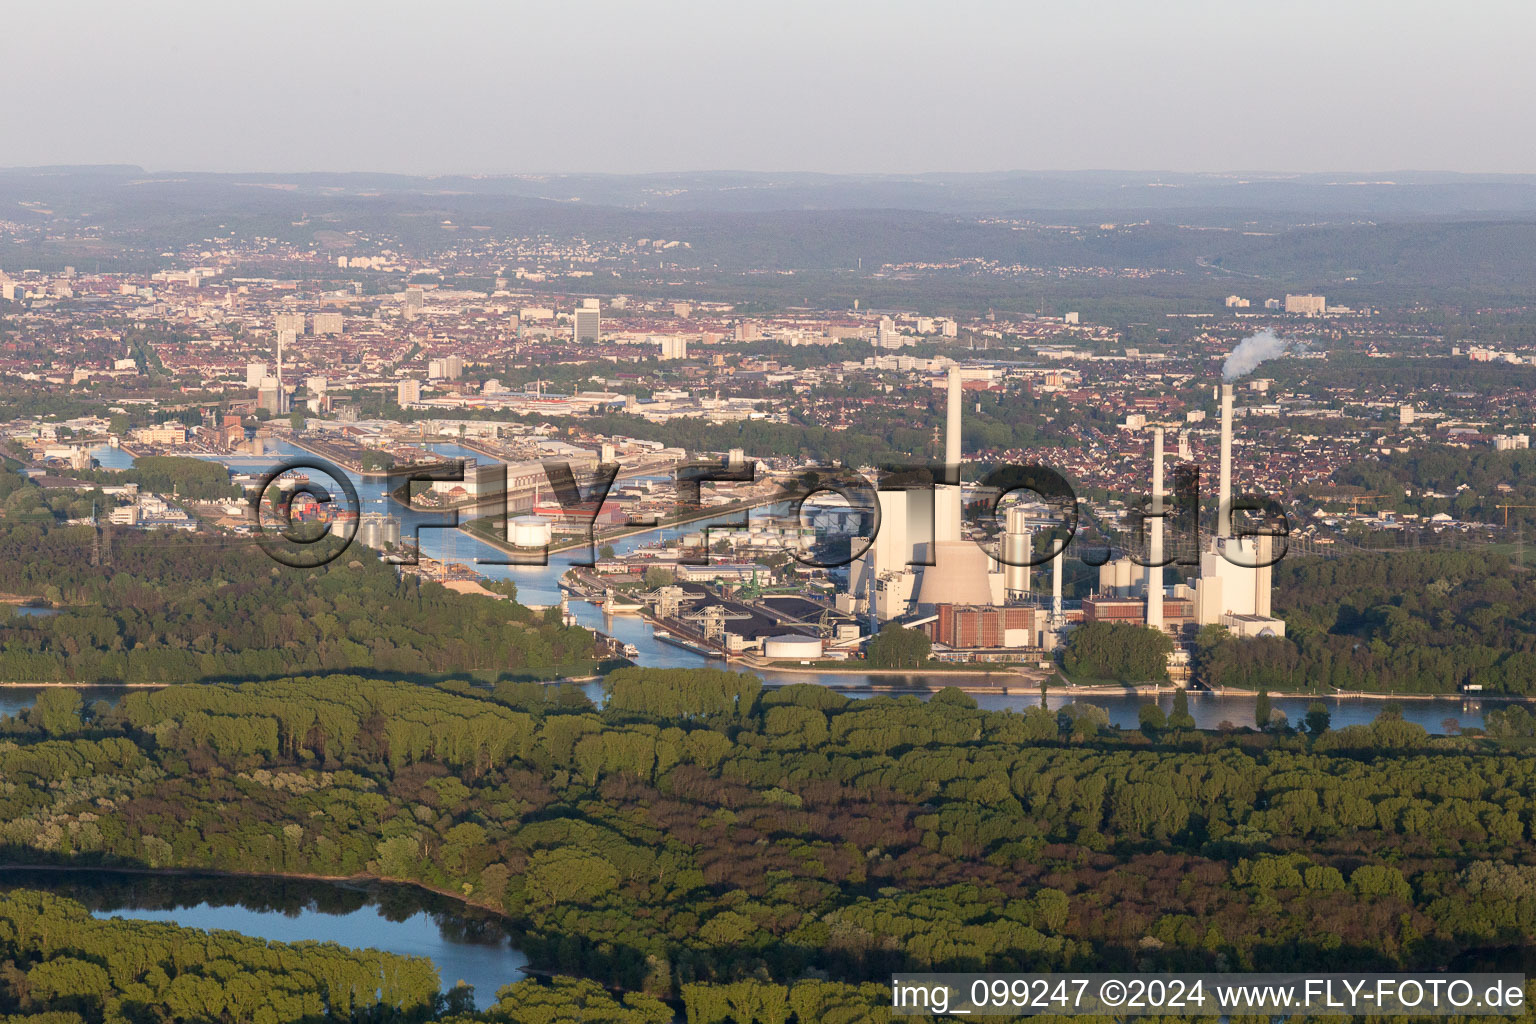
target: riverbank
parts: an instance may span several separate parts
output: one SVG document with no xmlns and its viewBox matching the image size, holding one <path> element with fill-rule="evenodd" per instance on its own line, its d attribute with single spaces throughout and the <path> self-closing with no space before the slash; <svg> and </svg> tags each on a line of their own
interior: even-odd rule
<svg viewBox="0 0 1536 1024">
<path fill-rule="evenodd" d="M 127 682 L 82 682 L 68 681 L 34 682 L 0 681 L 0 688 L 56 688 L 79 689 L 159 689 L 174 685 L 199 685 L 197 684 L 186 684 Z"/>
<path fill-rule="evenodd" d="M 1332 689 L 1326 692 L 1308 691 L 1264 691 L 1272 698 L 1307 699 L 1333 698 L 1338 699 L 1360 699 L 1390 701 L 1430 701 L 1456 699 L 1470 701 L 1493 700 L 1526 703 L 1536 702 L 1536 696 L 1503 694 L 1478 691 L 1470 693 L 1458 690 L 1434 693 L 1404 693 Z M 1223 687 L 1199 691 L 1191 690 L 1191 694 L 1204 693 L 1224 697 L 1256 697 L 1259 691 Z"/>
<path fill-rule="evenodd" d="M 596 548 L 604 544 L 642 534 L 690 525 L 700 521 L 764 507 L 778 503 L 783 498 L 776 496 L 759 500 L 700 510 L 674 518 L 667 518 L 654 525 L 627 526 L 616 530 L 595 534 L 591 542 Z M 532 549 L 516 547 L 494 533 L 493 527 L 477 528 L 477 524 L 490 523 L 490 517 L 471 519 L 464 529 L 475 539 L 509 554 L 529 555 Z M 551 542 L 545 550 L 549 556 L 586 546 L 588 542 L 583 536 L 560 542 Z M 391 494 L 393 500 L 400 501 L 399 495 Z M 432 509 L 431 511 L 452 511 Z"/>
<path fill-rule="evenodd" d="M 77 872 L 101 872 L 158 877 L 201 877 L 217 879 L 261 880 L 265 879 L 350 885 L 382 884 L 412 887 L 439 896 L 463 906 L 491 913 L 513 927 L 516 922 L 503 909 L 476 902 L 459 891 L 441 888 L 413 879 L 404 879 L 366 873 L 343 876 L 277 872 L 244 872 L 213 868 L 192 868 L 180 867 L 160 868 L 102 864 L 80 865 L 0 863 L 0 871 Z"/>
</svg>

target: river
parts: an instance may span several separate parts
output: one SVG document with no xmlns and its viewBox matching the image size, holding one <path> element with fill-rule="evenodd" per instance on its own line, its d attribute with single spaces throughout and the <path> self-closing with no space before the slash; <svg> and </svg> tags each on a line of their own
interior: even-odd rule
<svg viewBox="0 0 1536 1024">
<path fill-rule="evenodd" d="M 495 564 L 507 556 L 463 530 L 429 528 L 445 521 L 443 514 L 406 509 L 388 497 L 385 479 L 347 474 L 358 493 L 362 512 L 385 512 L 400 519 L 403 537 L 419 532 L 422 551 L 432 557 L 471 564 L 488 577 L 515 581 L 520 601 L 532 605 L 556 605 L 562 597 L 557 582 L 572 563 L 587 556 L 581 549 L 550 555 L 548 566 L 512 566 Z M 581 625 L 602 631 L 638 648 L 637 663 L 652 667 L 720 667 L 723 663 L 657 640 L 650 625 L 635 615 L 604 616 L 599 607 L 574 600 L 569 609 Z M 807 682 L 844 688 L 853 696 L 868 696 L 896 687 L 919 692 L 931 691 L 959 681 L 952 673 L 932 673 L 898 677 L 835 673 L 792 673 L 753 669 L 770 684 Z M 1483 726 L 1483 707 L 1496 707 L 1497 701 L 1469 701 L 1450 697 L 1425 700 L 1402 700 L 1403 718 L 1436 733 L 1446 733 L 1448 721 L 1457 729 Z M 1321 699 L 1331 712 L 1333 727 L 1367 723 L 1378 715 L 1384 702 L 1366 697 L 1273 698 L 1271 706 L 1297 724 L 1313 699 Z M 1255 696 L 1191 692 L 1189 709 L 1199 728 L 1216 729 L 1226 722 L 1242 727 L 1253 723 Z M 1062 694 L 1050 694 L 1046 706 L 1055 709 L 1075 699 L 1099 705 L 1107 710 L 1112 724 L 1125 728 L 1137 728 L 1140 705 L 1151 698 L 1134 695 L 1100 694 L 1072 698 Z M 234 470 L 250 472 L 268 471 L 284 459 L 314 457 L 287 442 L 275 441 L 266 457 L 230 456 L 216 459 Z M 1039 704 L 1039 691 L 1024 689 L 1011 694 L 976 694 L 977 701 L 983 708 L 1021 710 Z M 0 712 L 29 706 L 36 693 L 0 690 Z M 618 554 L 628 553 L 655 539 L 657 530 L 611 542 Z M 446 458 L 485 458 L 470 450 L 451 443 L 434 443 L 430 449 Z M 740 512 L 668 530 L 696 531 L 706 525 L 740 517 Z M 1166 711 L 1172 708 L 1171 692 L 1156 698 Z M 121 460 L 127 456 L 119 450 L 110 451 Z"/>
<path fill-rule="evenodd" d="M 482 1009 L 492 1004 L 497 988 L 520 979 L 528 958 L 511 946 L 505 926 L 495 917 L 413 887 L 182 875 L 155 875 L 100 871 L 10 871 L 0 872 L 0 887 L 47 888 L 85 903 L 98 918 L 115 916 L 172 921 L 187 927 L 234 930 L 249 936 L 282 941 L 317 940 L 429 958 L 436 965 L 445 988 L 460 980 L 475 986 L 475 1004 Z M 599 608 L 578 600 L 569 607 L 579 622 L 637 646 L 640 664 L 663 667 L 690 667 L 721 664 L 657 640 L 648 624 L 636 616 L 604 616 Z M 931 690 L 957 681 L 951 673 L 933 673 L 899 677 L 758 671 L 770 683 L 813 682 L 849 688 L 853 696 L 871 696 L 874 687 Z M 488 576 L 515 580 L 524 603 L 546 605 L 559 602 L 558 578 L 581 553 L 553 554 L 548 567 L 477 565 Z M 1481 705 L 1453 698 L 1403 701 L 1403 718 L 1440 733 L 1449 719 L 1459 728 L 1483 725 Z M 1252 724 L 1255 697 L 1192 693 L 1188 705 L 1199 728 Z M 425 554 L 456 561 L 499 560 L 503 554 L 462 531 L 428 529 L 419 534 Z M 387 511 L 401 518 L 403 534 L 442 517 L 405 509 L 386 498 L 384 480 L 353 477 L 364 511 Z M 1371 721 L 1382 708 L 1379 699 L 1323 697 L 1335 727 Z M 1113 725 L 1135 729 L 1143 696 L 1096 695 L 1080 698 L 1105 708 Z M 1020 710 L 1040 703 L 1038 691 L 1025 690 L 1011 694 L 977 694 L 982 708 Z M 14 714 L 32 705 L 42 688 L 0 688 L 0 713 Z M 276 458 L 304 456 L 300 450 L 278 442 L 275 457 L 223 459 L 231 468 L 260 471 L 272 467 Z M 1275 697 L 1271 705 L 1296 722 L 1312 699 Z M 91 687 L 81 692 L 85 701 L 121 699 L 124 687 Z M 613 542 L 618 552 L 628 552 L 654 538 L 647 533 Z M 443 445 L 434 448 L 449 457 L 474 454 L 457 446 Z M 1057 709 L 1073 698 L 1051 693 L 1046 706 Z M 1157 698 L 1166 711 L 1172 707 L 1171 693 Z M 127 465 L 125 454 L 113 449 L 114 462 Z"/>
<path fill-rule="evenodd" d="M 97 918 L 116 917 L 173 922 L 188 928 L 235 931 L 251 937 L 283 942 L 320 941 L 430 959 L 437 968 L 444 991 L 459 981 L 475 986 L 475 1005 L 482 1010 L 494 1002 L 497 989 L 522 979 L 529 959 L 512 945 L 507 928 L 499 917 L 413 886 L 381 883 L 349 883 L 208 875 L 132 873 L 108 870 L 0 870 L 0 888 L 45 889 L 84 903 Z"/>
</svg>

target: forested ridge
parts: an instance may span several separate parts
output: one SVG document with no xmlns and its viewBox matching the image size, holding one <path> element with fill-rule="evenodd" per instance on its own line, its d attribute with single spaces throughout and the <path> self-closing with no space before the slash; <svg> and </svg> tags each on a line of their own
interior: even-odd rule
<svg viewBox="0 0 1536 1024">
<path fill-rule="evenodd" d="M 1527 960 L 1536 941 L 1536 770 L 1521 739 L 1433 737 L 1396 718 L 1311 736 L 1272 732 L 1222 735 L 1168 727 L 1120 733 L 1088 713 L 982 712 L 962 693 L 857 701 L 805 684 L 764 692 L 754 678 L 733 672 L 627 669 L 610 675 L 609 700 L 597 711 L 573 691 L 519 684 L 420 686 L 345 676 L 170 688 L 83 710 L 72 691 L 51 691 L 0 740 L 0 836 L 8 862 L 165 867 L 413 880 L 503 913 L 536 965 L 684 1004 L 691 1022 L 878 1020 L 879 985 L 899 970 L 1429 969 Z"/>
<path fill-rule="evenodd" d="M 349 672 L 426 678 L 468 672 L 541 679 L 593 670 L 594 648 L 589 630 L 562 625 L 558 613 L 535 613 L 517 603 L 455 593 L 437 584 L 406 577 L 361 548 L 315 570 L 281 567 L 252 544 L 201 535 L 121 532 L 111 540 L 111 566 L 92 566 L 93 529 L 0 522 L 0 593 L 43 598 L 62 609 L 50 617 L 20 616 L 0 607 L 0 680 L 9 682 L 168 683 L 269 678 L 307 672 Z"/>
</svg>

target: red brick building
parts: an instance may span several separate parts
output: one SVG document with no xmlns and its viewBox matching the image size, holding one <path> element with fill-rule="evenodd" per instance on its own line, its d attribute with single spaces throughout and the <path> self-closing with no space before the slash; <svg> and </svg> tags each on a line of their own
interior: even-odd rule
<svg viewBox="0 0 1536 1024">
<path fill-rule="evenodd" d="M 943 604 L 938 606 L 936 619 L 928 625 L 931 638 L 936 642 L 955 648 L 998 648 L 1008 646 L 1033 646 L 1036 629 L 1036 609 L 1032 607 L 998 607 L 992 606 Z M 1007 634 L 1011 631 L 1021 631 L 1028 636 L 1027 642 L 1009 644 Z"/>
<path fill-rule="evenodd" d="M 1146 603 L 1144 599 L 1136 598 L 1092 597 L 1082 600 L 1083 623 L 1103 622 L 1144 625 L 1146 621 Z M 1166 626 L 1179 626 L 1193 619 L 1193 602 L 1186 598 L 1165 597 L 1163 617 Z"/>
</svg>

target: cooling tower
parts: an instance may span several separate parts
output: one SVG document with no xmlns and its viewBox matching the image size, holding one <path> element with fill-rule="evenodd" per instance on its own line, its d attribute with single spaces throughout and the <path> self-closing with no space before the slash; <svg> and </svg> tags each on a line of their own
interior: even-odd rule
<svg viewBox="0 0 1536 1024">
<path fill-rule="evenodd" d="M 919 606 L 936 606 L 940 604 L 989 605 L 994 602 L 988 575 L 991 559 L 980 546 L 969 540 L 942 540 L 935 543 L 933 551 L 933 564 L 923 569 L 917 600 Z"/>
</svg>

